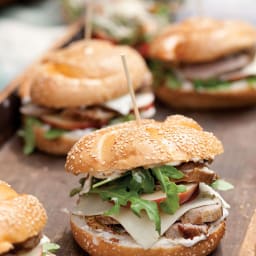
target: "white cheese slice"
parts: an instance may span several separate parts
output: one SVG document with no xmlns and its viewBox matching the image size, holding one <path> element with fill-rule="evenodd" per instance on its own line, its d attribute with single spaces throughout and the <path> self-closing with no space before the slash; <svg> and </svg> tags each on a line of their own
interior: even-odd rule
<svg viewBox="0 0 256 256">
<path fill-rule="evenodd" d="M 242 74 L 251 75 L 256 75 L 256 56 L 255 54 L 253 61 L 249 63 L 250 64 L 244 67 L 244 68 L 239 71 L 239 73 L 241 72 Z"/>
<path fill-rule="evenodd" d="M 224 200 L 220 194 L 211 187 L 205 184 L 206 183 L 201 183 L 199 184 L 200 194 L 203 194 L 210 195 L 214 196 L 220 200 L 224 208 L 229 209 L 230 207 L 230 205 Z"/>
<path fill-rule="evenodd" d="M 145 248 L 149 248 L 159 239 L 159 235 L 157 231 L 155 229 L 155 224 L 148 217 L 145 212 L 142 212 L 141 217 L 139 217 L 133 213 L 130 209 L 126 208 L 121 208 L 120 213 L 117 215 L 113 215 L 111 216 L 119 222 L 131 236 L 138 244 Z"/>
<path fill-rule="evenodd" d="M 136 216 L 130 209 L 123 208 L 119 215 L 113 215 L 112 217 L 117 220 L 134 239 L 136 242 L 144 248 L 147 249 L 152 247 L 154 243 L 156 243 L 160 237 L 159 233 L 155 230 L 155 226 L 154 222 L 150 221 L 146 214 L 142 214 L 141 217 Z M 177 212 L 172 215 L 160 213 L 161 223 L 161 235 L 165 233 L 167 229 L 179 219 L 183 214 L 191 209 L 205 205 L 216 204 L 215 200 L 208 198 L 198 198 L 181 206 Z"/>
<path fill-rule="evenodd" d="M 112 204 L 107 201 L 103 201 L 98 195 L 91 194 L 89 195 L 84 195 L 79 198 L 79 201 L 72 213 L 75 215 L 84 216 L 91 216 L 98 215 L 102 214 L 108 210 L 112 207 L 113 207 L 113 204 Z"/>
<path fill-rule="evenodd" d="M 133 107 L 131 97 L 129 94 L 127 94 L 123 96 L 113 100 L 107 102 L 102 106 L 105 106 L 118 112 L 123 115 L 125 115 L 129 114 Z M 154 97 L 153 93 L 149 92 L 145 93 L 138 93 L 135 95 L 138 108 L 141 108 L 149 105 L 154 101 Z"/>
</svg>

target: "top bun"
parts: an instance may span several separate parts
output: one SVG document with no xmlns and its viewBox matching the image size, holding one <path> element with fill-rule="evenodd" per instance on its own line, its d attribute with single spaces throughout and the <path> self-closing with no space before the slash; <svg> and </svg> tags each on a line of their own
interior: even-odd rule
<svg viewBox="0 0 256 256">
<path fill-rule="evenodd" d="M 176 115 L 168 117 L 164 122 L 159 122 L 152 120 L 143 120 L 141 125 L 137 125 L 135 121 L 132 121 L 102 129 L 85 136 L 78 141 L 72 148 L 67 157 L 66 170 L 75 174 L 87 173 L 97 178 L 104 178 L 121 174 L 133 168 L 144 166 L 161 165 L 169 163 L 176 164 L 183 162 L 205 160 L 212 160 L 214 156 L 223 152 L 222 143 L 211 133 L 206 132 L 193 120 L 182 116 Z"/>
<path fill-rule="evenodd" d="M 30 195 L 20 195 L 15 192 L 9 185 L 4 182 L 0 181 L 0 255 L 14 249 L 14 244 L 21 243 L 33 237 L 38 235 L 42 230 L 46 223 L 47 216 L 45 211 L 43 207 L 38 200 L 38 199 Z"/>
<path fill-rule="evenodd" d="M 53 52 L 46 57 L 43 62 L 36 67 L 33 73 L 33 78 L 31 82 L 31 98 L 34 103 L 48 107 L 56 108 L 75 107 L 99 104 L 104 102 L 121 96 L 128 93 L 127 84 L 120 56 L 120 54 L 126 55 L 128 68 L 131 76 L 133 86 L 135 90 L 146 84 L 151 83 L 151 75 L 142 57 L 133 48 L 126 46 L 116 46 L 106 41 L 96 40 L 86 40 L 73 43 L 69 47 Z"/>
<path fill-rule="evenodd" d="M 244 50 L 250 49 L 256 45 L 256 31 L 254 27 L 242 21 L 228 20 L 224 21 L 203 17 L 194 17 L 177 24 L 171 25 L 164 30 L 160 35 L 155 38 L 150 47 L 150 56 L 154 58 L 166 61 L 190 63 L 196 63 L 212 61 L 225 56 Z"/>
</svg>

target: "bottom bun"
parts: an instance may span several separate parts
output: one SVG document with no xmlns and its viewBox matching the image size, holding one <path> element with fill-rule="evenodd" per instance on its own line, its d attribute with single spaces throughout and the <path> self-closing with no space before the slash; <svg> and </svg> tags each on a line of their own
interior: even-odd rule
<svg viewBox="0 0 256 256">
<path fill-rule="evenodd" d="M 210 254 L 218 245 L 225 232 L 225 221 L 220 222 L 215 228 L 214 230 L 206 239 L 199 242 L 190 247 L 186 247 L 181 245 L 172 245 L 154 246 L 149 249 L 144 249 L 136 243 L 127 235 L 123 235 L 121 239 L 118 239 L 118 236 L 106 231 L 102 232 L 96 231 L 91 229 L 86 223 L 84 218 L 73 215 L 71 217 L 71 229 L 74 237 L 78 244 L 87 252 L 92 256 L 99 256 L 97 255 L 106 256 L 152 256 L 182 256 L 193 256 L 191 255 L 200 256 L 205 256 Z"/>
<path fill-rule="evenodd" d="M 235 108 L 242 107 L 251 106 L 256 104 L 256 89 L 248 89 L 237 91 L 225 91 L 211 92 L 199 91 L 201 92 L 194 91 L 176 90 L 169 88 L 165 86 L 159 86 L 156 90 L 156 96 L 162 101 L 166 104 L 170 106 L 175 108 L 194 109 L 210 109 L 231 108 Z"/>
<path fill-rule="evenodd" d="M 56 139 L 50 140 L 45 138 L 44 136 L 45 132 L 44 128 L 40 126 L 35 126 L 34 129 L 35 138 L 36 146 L 38 149 L 44 152 L 55 155 L 66 155 L 79 138 L 72 138 L 71 136 L 67 136 L 63 135 Z"/>
</svg>

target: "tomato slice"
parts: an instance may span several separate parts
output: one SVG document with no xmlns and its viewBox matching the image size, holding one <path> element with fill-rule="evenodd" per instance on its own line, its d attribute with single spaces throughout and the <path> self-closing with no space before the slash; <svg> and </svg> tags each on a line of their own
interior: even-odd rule
<svg viewBox="0 0 256 256">
<path fill-rule="evenodd" d="M 137 44 L 136 48 L 139 53 L 144 57 L 148 57 L 149 53 L 149 44 L 147 43 L 143 43 L 138 45 Z"/>
<path fill-rule="evenodd" d="M 190 184 L 186 184 L 186 191 L 178 194 L 179 198 L 179 203 L 182 204 L 183 204 L 189 200 L 198 187 L 198 184 L 196 183 L 192 183 Z M 157 191 L 151 194 L 146 194 L 141 196 L 141 198 L 146 199 L 144 200 L 154 201 L 158 203 L 159 204 L 165 200 L 166 198 L 166 194 L 162 191 Z"/>
</svg>

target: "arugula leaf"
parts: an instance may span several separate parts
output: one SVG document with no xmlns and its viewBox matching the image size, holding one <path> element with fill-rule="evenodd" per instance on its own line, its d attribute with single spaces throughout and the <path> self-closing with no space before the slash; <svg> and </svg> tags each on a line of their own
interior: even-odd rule
<svg viewBox="0 0 256 256">
<path fill-rule="evenodd" d="M 140 198 L 137 192 L 133 191 L 128 191 L 124 188 L 120 189 L 111 189 L 107 187 L 105 188 L 99 188 L 93 189 L 88 193 L 94 193 L 99 194 L 99 195 L 104 201 L 109 200 L 114 202 L 114 206 L 104 214 L 107 215 L 114 215 L 119 214 L 120 208 L 122 206 L 127 206 L 129 202 L 130 203 L 130 207 L 135 214 L 139 216 L 142 210 L 145 210 L 150 220 L 154 221 L 156 228 L 156 229 L 160 234 L 160 218 L 158 210 L 157 203 L 146 200 Z"/>
<path fill-rule="evenodd" d="M 169 19 L 169 16 L 170 10 L 167 4 L 159 4 L 159 6 L 157 6 L 157 8 L 155 12 L 157 16 L 158 15 L 161 16 L 167 20 Z"/>
<path fill-rule="evenodd" d="M 256 76 L 251 76 L 246 79 L 246 80 L 248 83 L 251 89 L 252 87 L 254 89 L 256 86 Z"/>
<path fill-rule="evenodd" d="M 149 170 L 142 169 L 140 170 L 132 171 L 131 173 L 131 177 L 132 177 L 129 183 L 128 188 L 132 191 L 136 191 L 140 193 L 153 193 L 154 189 L 154 179 Z"/>
<path fill-rule="evenodd" d="M 155 86 L 158 86 L 164 84 L 168 87 L 173 89 L 177 89 L 181 87 L 182 85 L 181 81 L 179 79 L 171 69 L 170 71 L 170 68 L 165 66 L 162 62 L 156 60 L 152 60 L 148 62 L 151 71 L 152 71 L 154 78 L 154 82 Z"/>
<path fill-rule="evenodd" d="M 213 90 L 225 88 L 231 85 L 231 83 L 227 81 L 224 81 L 216 79 L 210 79 L 208 80 L 194 80 L 193 83 L 195 89 L 197 90 L 204 89 Z"/>
<path fill-rule="evenodd" d="M 126 173 L 121 177 L 111 181 L 107 179 L 99 181 L 98 180 L 93 185 L 89 193 L 97 193 L 104 201 L 108 200 L 114 203 L 113 207 L 104 214 L 109 215 L 115 215 L 119 213 L 121 206 L 130 206 L 131 210 L 140 217 L 141 211 L 145 211 L 150 220 L 154 221 L 156 229 L 160 234 L 160 218 L 158 204 L 154 202 L 140 198 L 140 194 L 146 193 L 147 194 L 153 193 L 155 188 L 155 178 L 160 182 L 162 189 L 167 195 L 167 199 L 159 205 L 165 213 L 173 214 L 179 208 L 179 200 L 178 193 L 186 191 L 186 187 L 182 185 L 177 185 L 173 182 L 170 181 L 170 178 L 175 179 L 183 178 L 184 174 L 172 166 L 163 166 L 158 168 L 148 169 L 138 168 Z"/>
<path fill-rule="evenodd" d="M 26 117 L 25 120 L 24 124 L 24 128 L 18 132 L 18 135 L 22 137 L 23 137 L 24 141 L 23 153 L 27 155 L 31 154 L 34 150 L 36 145 L 35 144 L 35 135 L 33 129 L 36 126 L 40 126 L 41 124 L 41 122 L 37 119 L 34 117 Z"/>
<path fill-rule="evenodd" d="M 48 243 L 44 243 L 42 246 L 43 250 L 43 256 L 47 256 L 50 253 L 54 253 L 61 248 L 60 247 L 58 244 L 49 242 Z"/>
<path fill-rule="evenodd" d="M 130 191 L 134 191 L 140 193 L 152 193 L 154 190 L 154 179 L 149 170 L 140 168 L 138 168 L 134 170 L 126 173 L 121 177 L 114 180 L 108 179 L 106 179 L 98 181 L 92 185 L 92 188 L 96 188 L 104 185 L 108 185 L 109 188 L 114 189 L 119 189 L 126 188 Z"/>
<path fill-rule="evenodd" d="M 211 184 L 211 187 L 217 190 L 225 191 L 233 189 L 235 187 L 232 184 L 222 179 L 219 179 L 215 181 Z"/>
<path fill-rule="evenodd" d="M 155 202 L 150 201 L 142 199 L 138 197 L 133 197 L 130 199 L 131 203 L 131 208 L 132 210 L 136 215 L 140 217 L 140 214 L 142 210 L 145 210 L 150 220 L 154 221 L 155 223 L 156 229 L 159 233 L 160 235 L 161 229 L 161 222 L 157 203 Z"/>
<path fill-rule="evenodd" d="M 182 85 L 181 81 L 172 73 L 174 72 L 169 71 L 168 72 L 167 71 L 165 75 L 166 77 L 166 86 L 172 89 L 177 89 L 181 87 Z"/>
<path fill-rule="evenodd" d="M 80 193 L 82 190 L 84 186 L 86 179 L 84 176 L 83 178 L 82 178 L 79 180 L 80 186 L 75 188 L 70 191 L 69 196 L 71 197 L 75 196 L 75 195 Z"/>
<path fill-rule="evenodd" d="M 176 211 L 179 207 L 179 201 L 177 185 L 175 183 L 171 182 L 169 182 L 166 186 L 167 190 L 165 191 L 167 195 L 167 199 L 159 204 L 162 210 L 166 213 L 172 214 L 176 212 Z"/>
<path fill-rule="evenodd" d="M 126 192 L 128 191 L 124 188 L 120 189 L 111 188 L 113 189 L 107 187 L 103 187 L 101 188 L 97 188 L 90 190 L 89 194 L 90 193 L 95 194 L 93 193 L 99 194 L 100 197 L 105 201 L 107 200 L 112 201 L 114 202 L 114 206 L 104 214 L 108 215 L 117 214 L 118 214 L 120 209 L 120 206 L 126 206 L 130 198 L 134 196 L 135 196 L 136 198 L 137 194 L 136 192 Z"/>
<path fill-rule="evenodd" d="M 106 184 L 112 181 L 114 181 L 110 178 L 106 178 L 108 179 L 104 179 L 97 182 L 92 185 L 92 188 L 96 188 Z"/>
<path fill-rule="evenodd" d="M 165 175 L 170 178 L 175 179 L 180 179 L 184 177 L 184 176 L 183 172 L 180 171 L 176 168 L 172 166 L 167 165 L 159 167 L 157 167 L 161 169 L 161 173 Z"/>
<path fill-rule="evenodd" d="M 171 214 L 175 213 L 179 207 L 179 200 L 178 193 L 180 192 L 184 192 L 184 186 L 180 186 L 175 184 L 175 183 L 170 181 L 170 177 L 183 177 L 183 172 L 181 175 L 179 172 L 176 168 L 169 168 L 173 166 L 164 166 L 160 167 L 152 168 L 152 171 L 155 176 L 160 183 L 163 191 L 165 192 L 167 196 L 166 200 L 161 203 L 160 204 L 161 209 L 166 213 Z"/>
<path fill-rule="evenodd" d="M 129 121 L 135 120 L 135 116 L 132 114 L 128 114 L 128 115 L 115 118 L 111 120 L 110 119 L 109 125 L 115 125 L 113 124 L 123 123 Z"/>
<path fill-rule="evenodd" d="M 51 129 L 47 130 L 44 134 L 44 138 L 48 139 L 49 140 L 53 140 L 58 138 L 62 136 L 66 131 L 61 129 L 49 128 Z"/>
</svg>

